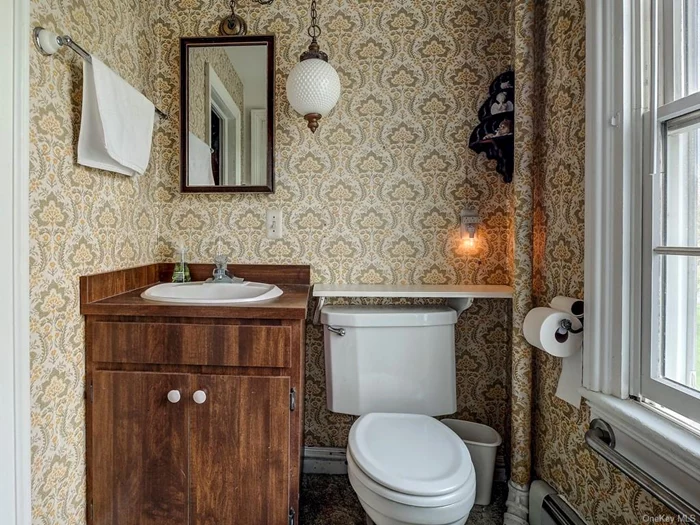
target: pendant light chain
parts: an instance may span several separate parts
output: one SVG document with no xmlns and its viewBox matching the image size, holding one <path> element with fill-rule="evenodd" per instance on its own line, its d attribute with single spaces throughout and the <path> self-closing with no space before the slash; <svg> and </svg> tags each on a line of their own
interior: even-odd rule
<svg viewBox="0 0 700 525">
<path fill-rule="evenodd" d="M 311 24 L 307 30 L 308 35 L 312 38 L 312 43 L 317 43 L 317 39 L 321 34 L 321 29 L 318 23 L 318 15 L 316 6 L 317 6 L 316 0 L 312 0 L 310 13 L 311 15 Z"/>
<path fill-rule="evenodd" d="M 310 13 L 311 17 L 311 23 L 307 30 L 307 33 L 312 39 L 307 51 L 306 51 L 300 56 L 300 60 L 302 61 L 310 59 L 320 59 L 327 62 L 328 60 L 328 56 L 325 52 L 321 51 L 317 40 L 321 33 L 321 29 L 318 23 L 317 0 L 312 0 Z"/>
</svg>

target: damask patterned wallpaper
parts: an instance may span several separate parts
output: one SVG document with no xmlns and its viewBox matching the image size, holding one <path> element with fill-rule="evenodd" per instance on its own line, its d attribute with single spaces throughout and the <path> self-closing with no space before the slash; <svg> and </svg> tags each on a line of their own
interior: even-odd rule
<svg viewBox="0 0 700 525">
<path fill-rule="evenodd" d="M 363 1 L 342 0 L 320 8 L 324 47 L 342 77 L 343 95 L 337 109 L 322 121 L 320 130 L 313 136 L 284 100 L 284 79 L 307 44 L 308 2 L 300 0 L 275 2 L 270 6 L 246 5 L 243 11 L 252 32 L 277 34 L 276 104 L 277 108 L 276 191 L 274 195 L 181 195 L 178 191 L 179 36 L 215 35 L 219 18 L 228 12 L 226 2 L 207 0 L 32 0 L 33 22 L 58 31 L 66 31 L 171 114 L 170 120 L 156 123 L 151 165 L 144 177 L 127 178 L 75 165 L 75 151 L 80 120 L 81 64 L 68 50 L 50 59 L 31 53 L 32 146 L 31 163 L 32 366 L 33 506 L 35 524 L 84 524 L 84 335 L 78 300 L 78 276 L 172 258 L 173 243 L 183 240 L 189 246 L 191 261 L 210 261 L 217 252 L 227 253 L 233 262 L 311 263 L 315 282 L 414 283 L 509 283 L 509 187 L 501 183 L 491 163 L 468 152 L 466 142 L 490 80 L 509 65 L 509 0 Z M 457 329 L 459 416 L 491 424 L 504 434 L 510 313 L 508 301 L 479 301 L 461 318 Z M 319 327 L 308 327 L 307 445 L 344 445 L 350 420 L 326 411 L 322 347 Z M 458 230 L 459 211 L 465 203 L 478 209 L 483 221 L 477 258 L 461 251 Z M 270 242 L 263 233 L 265 210 L 273 206 L 283 211 L 286 229 L 285 238 Z"/>
<path fill-rule="evenodd" d="M 556 295 L 583 297 L 584 202 L 585 62 L 585 0 L 559 0 L 540 3 L 536 16 L 542 59 L 538 64 L 538 74 L 543 86 L 538 142 L 541 148 L 536 155 L 534 234 L 534 295 L 538 306 L 543 306 Z M 589 409 L 585 406 L 578 410 L 554 396 L 562 361 L 535 349 L 534 469 L 537 477 L 545 480 L 564 494 L 582 514 L 588 523 L 598 525 L 636 525 L 644 522 L 644 517 L 665 515 L 665 509 L 638 486 L 586 447 L 584 439 L 590 417 Z"/>
<path fill-rule="evenodd" d="M 277 34 L 277 192 L 273 195 L 179 195 L 178 190 L 179 36 L 216 34 L 217 19 L 226 13 L 226 3 L 212 0 L 32 0 L 32 21 L 69 34 L 171 113 L 171 120 L 157 124 L 151 167 L 143 177 L 128 178 L 77 166 L 74 159 L 79 125 L 82 74 L 79 61 L 67 51 L 51 59 L 31 53 L 31 267 L 33 522 L 41 525 L 84 524 L 84 484 L 83 329 L 78 307 L 78 275 L 170 259 L 174 242 L 185 240 L 193 261 L 210 261 L 221 250 L 235 262 L 311 263 L 315 282 L 416 283 L 510 283 L 513 248 L 510 186 L 502 185 L 489 162 L 468 152 L 465 143 L 490 80 L 511 63 L 512 0 L 361 1 L 341 0 L 321 7 L 322 44 L 342 77 L 343 93 L 338 107 L 312 136 L 284 99 L 284 80 L 306 43 L 307 2 L 298 0 L 242 8 L 252 32 Z M 538 67 L 545 88 L 535 185 L 534 274 L 536 300 L 541 304 L 558 293 L 578 295 L 582 290 L 584 13 L 582 0 L 539 2 L 538 27 L 545 59 Z M 540 352 L 535 353 L 534 467 L 537 475 L 564 492 L 592 524 L 638 523 L 656 504 L 641 490 L 587 451 L 582 441 L 589 414 L 553 398 L 560 363 Z M 479 301 L 461 317 L 457 329 L 459 417 L 490 423 L 503 433 L 507 412 L 507 376 L 510 342 L 510 304 L 506 301 Z M 326 410 L 320 328 L 309 325 L 307 345 L 307 445 L 343 446 L 351 420 Z M 459 251 L 458 212 L 465 202 L 479 209 L 483 221 L 478 258 Z M 287 233 L 282 240 L 267 240 L 263 231 L 265 209 L 275 206 L 283 211 Z"/>
<path fill-rule="evenodd" d="M 65 49 L 52 58 L 42 56 L 32 48 L 30 59 L 30 170 L 31 369 L 32 497 L 33 525 L 68 525 L 85 523 L 84 355 L 83 322 L 79 312 L 79 275 L 154 262 L 159 211 L 155 199 L 158 187 L 155 158 L 144 175 L 131 178 L 82 167 L 75 163 L 82 89 L 82 64 L 75 54 Z M 32 23 L 67 33 L 155 101 L 155 78 L 150 73 L 156 58 L 150 3 L 133 0 L 31 0 Z"/>
<path fill-rule="evenodd" d="M 219 250 L 233 261 L 248 263 L 311 263 L 315 283 L 509 283 L 508 248 L 510 242 L 509 187 L 500 182 L 491 163 L 467 150 L 466 143 L 491 80 L 509 66 L 509 1 L 443 0 L 428 3 L 412 0 L 354 2 L 343 0 L 318 6 L 323 33 L 320 43 L 340 75 L 343 91 L 339 104 L 314 135 L 309 132 L 302 117 L 289 108 L 284 92 L 285 78 L 307 45 L 308 1 L 296 0 L 263 7 L 246 3 L 241 7 L 252 34 L 274 33 L 277 37 L 276 90 L 276 194 L 195 196 L 178 194 L 177 117 L 167 124 L 155 143 L 162 168 L 158 192 L 162 221 L 158 255 L 170 259 L 173 245 L 181 239 L 190 247 L 192 260 L 210 261 Z M 491 424 L 503 434 L 507 408 L 506 377 L 509 342 L 509 305 L 504 301 L 479 301 L 461 318 L 458 330 L 459 415 Z M 158 97 L 174 117 L 178 114 L 179 37 L 215 34 L 228 6 L 213 0 L 163 0 L 161 17 L 155 27 L 161 54 L 157 71 Z M 307 344 L 306 444 L 310 446 L 344 446 L 352 418 L 326 410 L 323 350 L 320 328 L 308 325 Z M 478 209 L 484 221 L 478 259 L 461 251 L 458 229 L 459 212 L 465 203 Z M 265 210 L 273 207 L 282 210 L 286 232 L 282 240 L 267 240 L 264 229 Z"/>
</svg>

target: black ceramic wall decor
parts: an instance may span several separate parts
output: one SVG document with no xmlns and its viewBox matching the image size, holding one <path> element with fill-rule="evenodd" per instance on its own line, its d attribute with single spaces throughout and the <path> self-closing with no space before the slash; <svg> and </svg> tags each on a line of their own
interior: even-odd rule
<svg viewBox="0 0 700 525">
<path fill-rule="evenodd" d="M 509 70 L 498 76 L 490 85 L 488 97 L 479 110 L 478 114 L 480 122 L 474 129 L 469 140 L 469 148 L 478 153 L 485 153 L 488 159 L 497 160 L 497 172 L 502 175 L 504 182 L 508 183 L 512 181 L 513 168 L 514 134 L 514 96 L 515 80 L 513 71 Z"/>
</svg>

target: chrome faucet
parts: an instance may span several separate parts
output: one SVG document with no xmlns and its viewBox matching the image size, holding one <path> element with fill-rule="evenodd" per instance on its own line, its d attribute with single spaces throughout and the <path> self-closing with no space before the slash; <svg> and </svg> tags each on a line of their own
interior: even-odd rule
<svg viewBox="0 0 700 525">
<path fill-rule="evenodd" d="M 227 270 L 227 258 L 223 255 L 217 255 L 214 260 L 216 268 L 213 271 L 213 276 L 205 281 L 209 283 L 239 283 L 244 281 L 244 279 L 233 275 Z"/>
</svg>

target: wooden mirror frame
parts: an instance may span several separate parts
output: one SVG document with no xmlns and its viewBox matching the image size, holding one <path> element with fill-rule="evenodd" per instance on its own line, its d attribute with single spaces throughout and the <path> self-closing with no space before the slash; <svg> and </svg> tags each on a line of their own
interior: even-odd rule
<svg viewBox="0 0 700 525">
<path fill-rule="evenodd" d="M 180 38 L 180 180 L 180 193 L 274 193 L 274 157 L 275 109 L 274 105 L 275 85 L 275 35 L 248 35 L 246 36 L 184 37 Z M 267 176 L 266 185 L 249 186 L 188 186 L 187 182 L 188 160 L 188 138 L 189 128 L 188 124 L 189 108 L 189 48 L 237 45 L 241 46 L 262 45 L 268 45 L 267 66 L 267 105 L 268 111 L 267 134 Z"/>
</svg>

